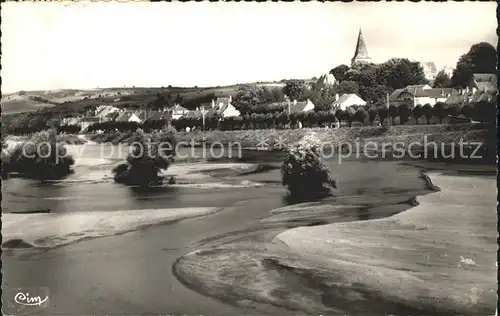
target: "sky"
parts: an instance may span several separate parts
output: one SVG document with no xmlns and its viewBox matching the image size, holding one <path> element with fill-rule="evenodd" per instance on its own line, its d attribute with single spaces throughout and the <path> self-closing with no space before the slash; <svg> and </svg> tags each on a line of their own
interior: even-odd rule
<svg viewBox="0 0 500 316">
<path fill-rule="evenodd" d="M 21 90 L 79 89 L 132 86 L 142 87 L 179 86 L 212 86 L 261 81 L 318 77 L 339 64 L 349 64 L 354 52 L 358 31 L 361 26 L 369 54 L 375 62 L 383 62 L 392 57 L 401 57 L 435 62 L 438 66 L 455 66 L 458 58 L 477 42 L 486 41 L 496 46 L 496 2 L 397 3 L 393 2 L 368 3 L 364 2 L 342 3 L 297 2 L 289 3 L 232 3 L 188 2 L 184 3 L 96 2 L 69 2 L 8 2 L 2 4 L 2 93 L 8 93 Z"/>
</svg>

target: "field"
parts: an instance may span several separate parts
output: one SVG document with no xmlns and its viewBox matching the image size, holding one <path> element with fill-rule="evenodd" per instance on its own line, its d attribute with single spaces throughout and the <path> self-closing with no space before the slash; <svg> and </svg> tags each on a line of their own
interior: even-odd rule
<svg viewBox="0 0 500 316">
<path fill-rule="evenodd" d="M 81 90 L 69 89 L 42 91 L 22 91 L 2 96 L 2 115 L 10 115 L 25 112 L 33 112 L 44 108 L 58 106 L 54 111 L 72 112 L 81 113 L 87 108 L 94 106 L 105 104 L 112 105 L 119 107 L 142 107 L 156 99 L 158 93 L 163 94 L 171 93 L 175 97 L 178 93 L 186 102 L 185 106 L 188 108 L 195 108 L 189 101 L 209 97 L 213 94 L 216 97 L 226 96 L 230 95 L 235 96 L 239 85 L 232 85 L 230 86 L 206 87 L 172 87 L 146 88 L 142 87 L 122 88 L 110 88 Z M 285 84 L 277 82 L 263 82 L 261 83 L 255 83 L 259 86 L 277 87 L 281 87 Z"/>
</svg>

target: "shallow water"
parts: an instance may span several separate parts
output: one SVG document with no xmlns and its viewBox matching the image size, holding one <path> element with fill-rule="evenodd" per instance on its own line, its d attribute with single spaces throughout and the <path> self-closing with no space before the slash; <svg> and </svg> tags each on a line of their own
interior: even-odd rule
<svg viewBox="0 0 500 316">
<path fill-rule="evenodd" d="M 430 193 L 418 169 L 393 161 L 371 161 L 353 160 L 340 163 L 334 157 L 327 162 L 339 187 L 335 195 L 322 203 L 337 205 L 351 205 L 350 209 L 339 207 L 293 217 L 281 212 L 272 211 L 287 205 L 284 199 L 286 192 L 280 182 L 280 163 L 283 153 L 251 152 L 239 158 L 201 159 L 192 156 L 176 162 L 166 173 L 176 175 L 177 185 L 157 188 L 145 193 L 114 183 L 109 176 L 113 166 L 121 161 L 117 154 L 99 160 L 100 146 L 88 145 L 76 158 L 75 172 L 63 181 L 48 183 L 13 178 L 4 181 L 2 206 L 5 212 L 27 211 L 48 208 L 53 214 L 34 214 L 56 216 L 61 225 L 72 225 L 71 229 L 54 229 L 54 223 L 39 221 L 37 233 L 49 235 L 39 243 L 46 245 L 65 244 L 76 236 L 103 237 L 129 230 L 137 230 L 128 234 L 86 241 L 25 257 L 21 254 L 4 252 L 4 283 L 11 287 L 30 285 L 48 286 L 51 290 L 54 305 L 45 311 L 45 315 L 62 314 L 71 315 L 94 314 L 204 314 L 209 315 L 264 314 L 263 312 L 232 308 L 185 288 L 171 273 L 172 266 L 178 258 L 195 249 L 239 241 L 257 242 L 268 241 L 281 232 L 292 227 L 385 217 L 408 208 L 410 197 Z M 139 230 L 141 223 L 134 214 L 141 210 L 176 209 L 186 207 L 210 207 L 221 208 L 215 213 L 200 217 L 187 219 L 173 224 L 150 227 L 146 230 Z M 153 223 L 156 215 L 163 219 L 164 215 L 154 212 L 142 212 L 142 223 Z M 264 172 L 252 173 L 256 163 L 273 166 Z M 274 316 L 286 313 L 273 311 Z M 69 148 L 72 153 L 80 147 Z M 132 215 L 120 217 L 128 212 Z"/>
<path fill-rule="evenodd" d="M 236 201 L 240 199 L 245 199 L 252 196 L 251 188 L 260 186 L 259 184 L 245 179 L 232 180 L 227 178 L 251 169 L 255 165 L 248 163 L 240 163 L 237 158 L 232 161 L 228 158 L 214 162 L 208 162 L 193 155 L 186 149 L 187 158 L 179 159 L 165 174 L 169 176 L 174 175 L 177 181 L 177 185 L 166 187 L 157 188 L 149 192 L 138 192 L 131 188 L 113 182 L 111 170 L 116 164 L 123 162 L 128 150 L 126 146 L 98 145 L 68 145 L 68 152 L 75 158 L 74 173 L 62 180 L 45 183 L 21 178 L 12 178 L 5 180 L 2 189 L 3 198 L 2 205 L 4 213 L 26 212 L 47 209 L 54 213 L 78 212 L 83 211 L 107 211 L 111 210 L 168 208 L 189 206 L 193 207 L 210 205 L 215 207 L 225 205 L 228 201 Z M 225 172 L 214 177 L 218 170 Z M 189 162 L 191 158 L 199 161 Z"/>
</svg>

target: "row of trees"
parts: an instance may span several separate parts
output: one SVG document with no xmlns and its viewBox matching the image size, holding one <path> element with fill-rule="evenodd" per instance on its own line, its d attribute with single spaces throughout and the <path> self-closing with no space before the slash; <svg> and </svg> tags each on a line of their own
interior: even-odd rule
<svg viewBox="0 0 500 316">
<path fill-rule="evenodd" d="M 442 123 L 443 119 L 449 115 L 454 116 L 461 115 L 466 118 L 486 122 L 494 122 L 496 110 L 496 104 L 482 101 L 475 104 L 459 105 L 448 105 L 444 103 L 438 103 L 434 106 L 427 104 L 413 107 L 407 104 L 387 107 L 383 106 L 352 106 L 345 110 L 327 111 L 317 111 L 293 113 L 289 115 L 286 110 L 275 112 L 246 114 L 236 117 L 230 117 L 222 119 L 216 115 L 208 115 L 203 122 L 203 117 L 189 118 L 182 118 L 172 121 L 171 125 L 177 130 L 193 129 L 218 130 L 263 129 L 274 128 L 281 129 L 290 127 L 295 128 L 300 124 L 304 127 L 321 127 L 332 126 L 337 123 L 344 123 L 349 126 L 355 122 L 372 125 L 378 120 L 381 124 L 394 124 L 399 117 L 399 124 L 407 124 L 410 118 L 414 118 L 417 125 L 420 118 L 425 118 L 428 125 L 434 116 Z M 89 133 L 100 130 L 106 132 L 118 131 L 125 132 L 133 132 L 139 128 L 147 132 L 162 129 L 166 126 L 167 121 L 148 121 L 143 124 L 132 122 L 105 122 L 92 125 L 88 128 Z"/>
</svg>

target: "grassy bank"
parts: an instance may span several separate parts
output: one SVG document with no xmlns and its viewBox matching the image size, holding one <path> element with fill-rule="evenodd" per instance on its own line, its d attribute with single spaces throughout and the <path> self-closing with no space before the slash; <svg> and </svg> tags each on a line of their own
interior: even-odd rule
<svg viewBox="0 0 500 316">
<path fill-rule="evenodd" d="M 239 143 L 243 148 L 262 148 L 266 147 L 271 150 L 286 147 L 299 141 L 307 134 L 315 133 L 320 142 L 339 147 L 343 144 L 351 144 L 368 141 L 377 143 L 390 142 L 402 142 L 406 144 L 412 142 L 423 141 L 425 136 L 427 141 L 442 142 L 446 143 L 463 141 L 467 142 L 480 141 L 489 143 L 495 149 L 495 127 L 488 124 L 462 124 L 458 125 L 418 125 L 379 127 L 346 127 L 335 129 L 313 128 L 278 130 L 267 129 L 261 130 L 213 131 L 178 132 L 178 140 L 187 144 L 204 144 L 220 143 L 226 145 Z M 91 140 L 100 143 L 129 143 L 133 132 L 114 132 L 109 133 L 90 135 Z"/>
</svg>

